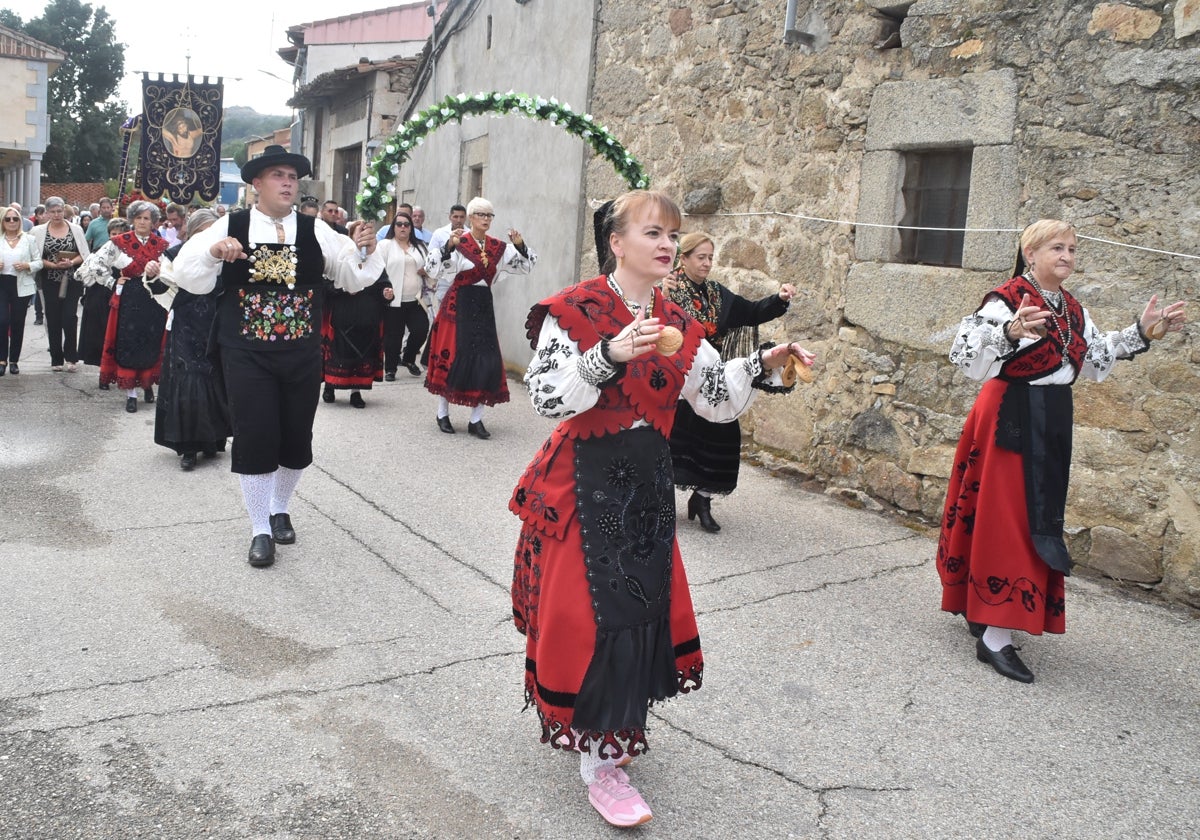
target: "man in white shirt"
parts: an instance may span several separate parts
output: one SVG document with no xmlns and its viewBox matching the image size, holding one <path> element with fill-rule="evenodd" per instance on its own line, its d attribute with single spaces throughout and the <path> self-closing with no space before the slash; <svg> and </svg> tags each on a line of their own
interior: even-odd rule
<svg viewBox="0 0 1200 840">
<path fill-rule="evenodd" d="M 259 198 L 254 208 L 232 212 L 186 242 L 173 264 L 174 278 L 179 287 L 198 295 L 210 292 L 220 277 L 223 288 L 215 330 L 233 425 L 232 471 L 238 473 L 253 535 L 248 560 L 253 567 L 265 567 L 273 564 L 276 544 L 290 544 L 297 538 L 287 508 L 304 469 L 312 462 L 312 432 L 322 379 L 320 333 L 325 276 L 337 287 L 353 293 L 374 283 L 386 267 L 376 250 L 374 226 L 366 222 L 356 228 L 354 239 L 334 232 L 323 220 L 294 212 L 292 205 L 299 195 L 299 179 L 310 176 L 312 166 L 306 157 L 273 145 L 241 168 L 242 180 L 252 185 Z"/>
</svg>

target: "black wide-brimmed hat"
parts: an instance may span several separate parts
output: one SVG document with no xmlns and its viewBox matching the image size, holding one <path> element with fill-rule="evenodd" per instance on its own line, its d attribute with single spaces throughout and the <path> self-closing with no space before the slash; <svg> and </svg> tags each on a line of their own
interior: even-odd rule
<svg viewBox="0 0 1200 840">
<path fill-rule="evenodd" d="M 298 178 L 307 178 L 312 172 L 310 161 L 303 155 L 289 152 L 279 145 L 269 145 L 264 149 L 263 154 L 248 161 L 241 169 L 241 179 L 248 184 L 266 168 L 281 165 L 295 167 Z"/>
</svg>

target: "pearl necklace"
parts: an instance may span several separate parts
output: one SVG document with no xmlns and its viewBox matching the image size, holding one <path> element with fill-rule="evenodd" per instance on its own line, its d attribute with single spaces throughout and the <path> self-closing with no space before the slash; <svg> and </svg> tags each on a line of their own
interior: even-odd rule
<svg viewBox="0 0 1200 840">
<path fill-rule="evenodd" d="M 1022 276 L 1032 284 L 1052 314 L 1052 322 L 1062 344 L 1062 361 L 1060 366 L 1066 366 L 1068 362 L 1068 355 L 1072 334 L 1072 330 L 1065 302 L 1065 295 L 1061 290 L 1055 295 L 1058 299 L 1057 304 L 1052 301 L 1050 294 L 1042 288 L 1031 272 L 1027 270 Z"/>
<path fill-rule="evenodd" d="M 614 275 L 610 274 L 607 279 L 610 287 L 620 298 L 630 312 L 636 317 L 638 313 L 642 308 L 641 304 L 630 300 L 625 294 L 616 281 Z M 650 298 L 646 308 L 645 318 L 649 318 L 653 316 L 653 309 L 654 299 L 653 290 L 651 290 Z"/>
</svg>

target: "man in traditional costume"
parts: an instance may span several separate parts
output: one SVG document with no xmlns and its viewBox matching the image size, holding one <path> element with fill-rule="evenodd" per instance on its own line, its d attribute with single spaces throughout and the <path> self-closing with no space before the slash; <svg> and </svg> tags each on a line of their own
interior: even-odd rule
<svg viewBox="0 0 1200 840">
<path fill-rule="evenodd" d="M 252 185 L 258 197 L 255 208 L 233 212 L 186 242 L 174 264 L 174 281 L 191 294 L 207 294 L 220 278 L 224 290 L 218 309 L 216 334 L 233 427 L 232 471 L 238 474 L 253 533 L 248 561 L 255 568 L 273 564 L 276 543 L 289 544 L 297 539 L 287 509 L 304 469 L 312 462 L 312 431 L 322 380 L 320 335 L 326 276 L 337 287 L 353 293 L 372 284 L 385 268 L 382 257 L 376 254 L 373 224 L 359 224 L 353 238 L 335 233 L 323 220 L 296 213 L 292 205 L 299 195 L 299 179 L 311 175 L 310 160 L 273 144 L 241 169 L 242 181 Z"/>
</svg>

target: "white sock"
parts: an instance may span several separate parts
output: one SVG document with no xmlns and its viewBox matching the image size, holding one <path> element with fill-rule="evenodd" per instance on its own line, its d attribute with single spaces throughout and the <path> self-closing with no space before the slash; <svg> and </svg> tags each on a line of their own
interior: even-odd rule
<svg viewBox="0 0 1200 840">
<path fill-rule="evenodd" d="M 470 418 L 470 423 L 476 423 L 481 422 L 483 414 L 484 414 L 485 406 L 479 405 L 473 408 Z"/>
<path fill-rule="evenodd" d="M 270 499 L 270 514 L 288 513 L 290 499 L 304 471 L 280 466 L 273 475 L 274 476 L 273 487 Z"/>
<path fill-rule="evenodd" d="M 269 508 L 274 478 L 273 472 L 268 474 L 240 475 L 239 477 L 245 506 L 252 525 L 252 536 L 263 534 L 271 534 L 269 519 Z"/>
<path fill-rule="evenodd" d="M 136 399 L 138 395 L 137 392 L 137 389 L 127 389 L 127 397 Z"/>
<path fill-rule="evenodd" d="M 596 780 L 596 775 L 598 771 L 605 767 L 611 767 L 615 766 L 615 760 L 611 759 L 604 759 L 600 758 L 592 752 L 580 752 L 580 775 L 585 785 L 592 785 Z"/>
<path fill-rule="evenodd" d="M 438 419 L 450 416 L 449 415 L 449 404 L 448 399 L 439 396 L 437 415 Z"/>
<path fill-rule="evenodd" d="M 1012 629 L 1006 628 L 988 626 L 983 634 L 982 639 L 987 648 L 994 652 L 998 652 L 1007 646 L 1012 644 Z"/>
<path fill-rule="evenodd" d="M 713 496 L 713 492 L 709 491 L 698 489 L 694 491 L 697 495 L 702 497 L 711 499 Z"/>
</svg>

